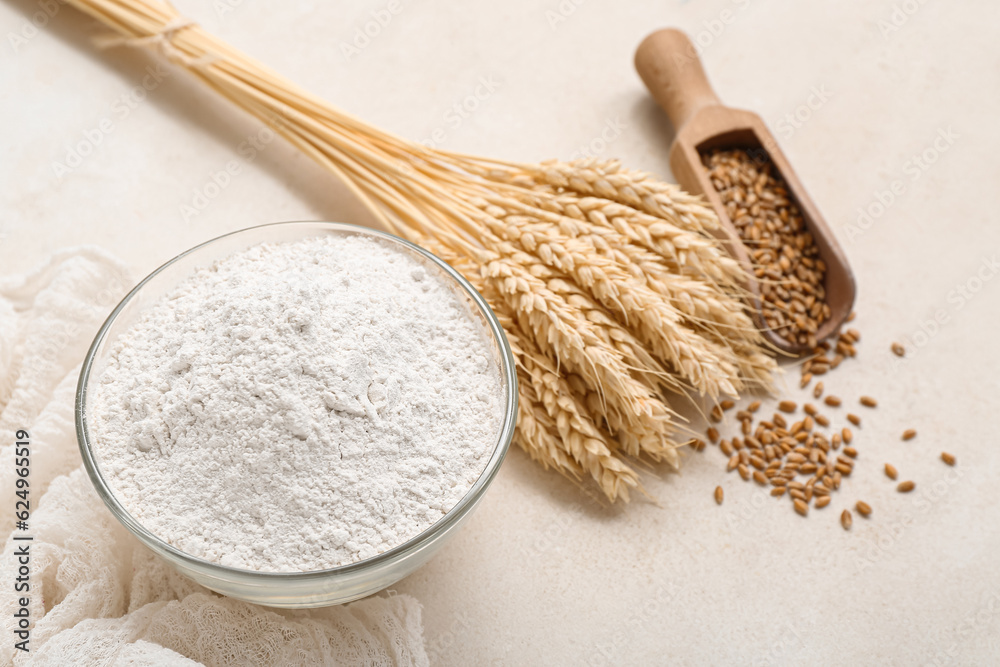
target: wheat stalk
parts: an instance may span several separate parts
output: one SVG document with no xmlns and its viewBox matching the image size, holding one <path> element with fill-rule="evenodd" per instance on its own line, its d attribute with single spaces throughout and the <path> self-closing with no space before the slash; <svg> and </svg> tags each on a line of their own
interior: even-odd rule
<svg viewBox="0 0 1000 667">
<path fill-rule="evenodd" d="M 435 252 L 467 277 L 486 298 L 506 330 L 518 363 L 519 399 L 518 443 L 536 460 L 571 477 L 589 476 L 610 499 L 628 499 L 629 489 L 642 489 L 631 460 L 642 457 L 678 466 L 681 420 L 670 408 L 664 392 L 691 391 L 711 397 L 770 386 L 775 362 L 762 351 L 762 340 L 744 309 L 741 269 L 712 235 L 719 221 L 700 200 L 640 172 L 626 170 L 613 160 L 519 164 L 431 149 L 384 132 L 329 105 L 222 42 L 160 0 L 66 0 L 115 31 L 103 44 L 153 47 L 239 107 L 261 120 L 348 185 L 388 229 Z"/>
</svg>

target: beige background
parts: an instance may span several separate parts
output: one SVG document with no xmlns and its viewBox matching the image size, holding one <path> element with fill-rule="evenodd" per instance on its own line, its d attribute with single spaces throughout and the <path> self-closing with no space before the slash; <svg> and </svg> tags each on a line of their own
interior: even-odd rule
<svg viewBox="0 0 1000 667">
<path fill-rule="evenodd" d="M 1000 475 L 997 440 L 1000 311 L 997 112 L 1000 108 L 1000 49 L 995 45 L 1000 6 L 993 2 L 926 0 L 793 3 L 773 0 L 549 1 L 534 2 L 182 0 L 182 10 L 243 49 L 349 111 L 409 138 L 433 139 L 446 148 L 524 160 L 598 153 L 668 176 L 667 152 L 672 130 L 647 97 L 630 64 L 634 48 L 649 30 L 671 24 L 697 34 L 714 87 L 727 103 L 760 112 L 844 245 L 858 277 L 861 356 L 827 378 L 826 385 L 845 398 L 868 392 L 881 402 L 859 433 L 860 464 L 832 505 L 805 518 L 724 470 L 724 458 L 716 449 L 688 457 L 682 474 L 647 475 L 646 486 L 661 500 L 608 510 L 514 450 L 492 490 L 467 528 L 431 563 L 395 587 L 423 601 L 428 645 L 436 664 L 927 664 L 1000 663 L 1000 518 L 996 490 Z M 70 9 L 27 0 L 6 0 L 0 4 L 0 274 L 27 271 L 58 247 L 93 242 L 123 256 L 139 276 L 199 241 L 252 224 L 295 219 L 367 220 L 338 184 L 278 140 L 267 144 L 221 188 L 211 180 L 260 128 L 173 70 L 139 101 L 135 91 L 157 59 L 150 54 L 92 49 L 93 24 Z M 356 54 L 346 50 L 374 12 L 397 11 Z M 876 512 L 844 533 L 836 516 L 862 497 Z M 886 460 L 919 485 L 910 496 L 897 495 L 880 471 Z M 891 341 L 908 341 L 912 356 L 896 364 L 888 349 Z M 960 466 L 951 472 L 936 457 L 944 449 L 957 454 Z M 904 445 L 898 435 L 906 426 L 919 429 L 918 439 Z M 711 498 L 717 483 L 727 490 L 722 509 Z"/>
</svg>

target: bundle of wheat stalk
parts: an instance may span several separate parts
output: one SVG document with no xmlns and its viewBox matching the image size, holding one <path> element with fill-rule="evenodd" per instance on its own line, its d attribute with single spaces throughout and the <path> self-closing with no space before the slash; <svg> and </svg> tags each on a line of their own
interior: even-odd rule
<svg viewBox="0 0 1000 667">
<path fill-rule="evenodd" d="M 517 164 L 429 149 L 374 128 L 311 95 L 222 42 L 159 0 L 66 0 L 116 31 L 106 43 L 153 46 L 212 88 L 266 124 L 344 181 L 390 230 L 431 250 L 460 270 L 485 297 L 502 322 L 518 362 L 519 410 L 516 440 L 535 460 L 575 478 L 590 476 L 610 499 L 628 499 L 630 489 L 642 488 L 633 463 L 644 457 L 678 466 L 678 447 L 689 439 L 665 397 L 672 392 L 691 392 L 712 397 L 770 385 L 774 361 L 762 351 L 760 338 L 744 309 L 741 270 L 710 233 L 719 225 L 712 211 L 679 189 L 609 161 L 557 162 Z"/>
</svg>

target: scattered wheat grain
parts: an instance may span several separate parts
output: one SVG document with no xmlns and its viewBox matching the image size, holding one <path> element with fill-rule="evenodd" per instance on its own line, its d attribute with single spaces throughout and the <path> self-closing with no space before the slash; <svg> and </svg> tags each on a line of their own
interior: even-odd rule
<svg viewBox="0 0 1000 667">
<path fill-rule="evenodd" d="M 807 502 L 802 499 L 796 498 L 793 502 L 793 507 L 797 513 L 803 516 L 807 516 L 808 512 L 808 506 Z"/>
</svg>

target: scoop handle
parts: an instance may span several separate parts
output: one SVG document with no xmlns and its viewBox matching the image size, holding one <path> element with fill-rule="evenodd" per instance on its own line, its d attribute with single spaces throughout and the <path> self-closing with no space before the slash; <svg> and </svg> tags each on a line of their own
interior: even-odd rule
<svg viewBox="0 0 1000 667">
<path fill-rule="evenodd" d="M 710 86 L 694 45 L 683 31 L 671 28 L 659 30 L 647 36 L 639 46 L 635 54 L 635 68 L 654 98 L 665 111 L 677 131 L 701 109 L 707 106 L 722 104 Z"/>
</svg>

